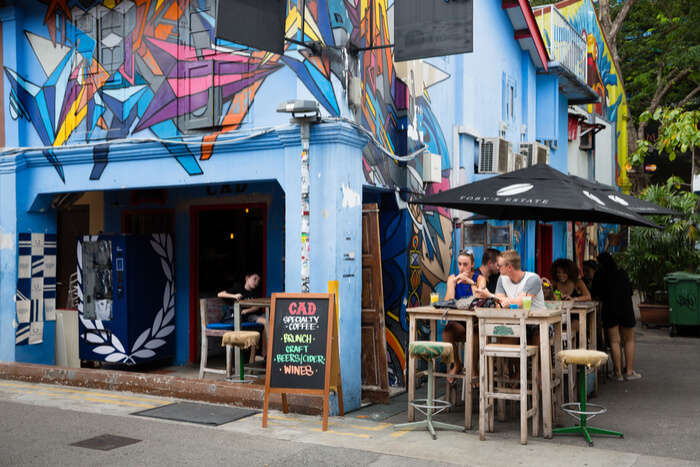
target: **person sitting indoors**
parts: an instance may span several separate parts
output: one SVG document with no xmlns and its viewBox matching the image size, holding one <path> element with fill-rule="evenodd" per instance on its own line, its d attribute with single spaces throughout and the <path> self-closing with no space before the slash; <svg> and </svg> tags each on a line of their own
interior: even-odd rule
<svg viewBox="0 0 700 467">
<path fill-rule="evenodd" d="M 583 280 L 579 276 L 579 270 L 573 261 L 565 258 L 559 258 L 552 265 L 550 272 L 552 279 L 551 283 L 553 288 L 560 291 L 562 300 L 587 301 L 591 301 L 591 295 Z"/>
<path fill-rule="evenodd" d="M 473 295 L 472 286 L 475 286 L 479 275 L 474 270 L 474 255 L 469 251 L 461 251 L 457 258 L 458 274 L 449 276 L 446 287 L 445 300 L 466 298 Z M 464 342 L 466 338 L 465 326 L 462 323 L 454 321 L 449 321 L 443 330 L 442 336 L 443 340 L 452 344 L 455 358 L 455 362 L 451 366 L 447 372 L 452 375 L 462 372 L 462 363 L 457 350 L 457 342 Z M 455 379 L 449 376 L 447 380 L 449 384 L 455 384 Z"/>
<path fill-rule="evenodd" d="M 243 284 L 234 284 L 234 286 L 217 294 L 217 297 L 224 299 L 227 305 L 224 314 L 223 322 L 234 322 L 233 301 L 239 301 L 252 298 L 259 298 L 260 294 L 258 288 L 261 279 L 259 274 L 252 272 L 245 275 L 245 279 Z M 265 310 L 261 307 L 248 307 L 241 309 L 241 318 L 242 322 L 250 322 L 260 324 L 263 328 L 261 335 L 261 353 L 264 358 L 266 353 L 265 336 Z"/>
</svg>

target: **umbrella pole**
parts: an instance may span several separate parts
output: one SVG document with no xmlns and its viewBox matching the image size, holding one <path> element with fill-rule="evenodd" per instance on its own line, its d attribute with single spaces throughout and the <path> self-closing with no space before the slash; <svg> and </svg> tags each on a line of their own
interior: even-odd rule
<svg viewBox="0 0 700 467">
<path fill-rule="evenodd" d="M 540 259 L 539 236 L 539 221 L 535 219 L 535 272 L 539 275 L 541 275 L 539 257 Z"/>
<path fill-rule="evenodd" d="M 571 238 L 572 246 L 572 256 L 574 264 L 578 266 L 577 261 L 576 240 L 576 226 L 575 221 L 571 222 L 572 227 L 571 232 L 572 230 L 572 240 Z"/>
</svg>

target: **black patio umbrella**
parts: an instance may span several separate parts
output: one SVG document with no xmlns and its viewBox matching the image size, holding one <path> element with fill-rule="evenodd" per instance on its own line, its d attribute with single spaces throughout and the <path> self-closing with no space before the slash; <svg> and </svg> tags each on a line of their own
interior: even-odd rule
<svg viewBox="0 0 700 467">
<path fill-rule="evenodd" d="M 628 209 L 638 214 L 645 215 L 665 215 L 680 216 L 683 214 L 674 210 L 660 206 L 654 203 L 640 199 L 636 197 L 622 193 L 617 190 L 612 186 L 588 180 L 574 175 L 570 175 L 576 182 L 583 186 L 601 193 L 603 197 Z"/>
<path fill-rule="evenodd" d="M 571 177 L 543 163 L 533 166 L 457 187 L 446 191 L 427 196 L 412 202 L 418 204 L 426 204 L 462 210 L 487 216 L 492 219 L 507 220 L 569 221 L 583 221 L 652 227 L 659 228 L 655 224 L 636 213 L 615 202 L 602 197 L 592 189 L 587 189 Z"/>
</svg>

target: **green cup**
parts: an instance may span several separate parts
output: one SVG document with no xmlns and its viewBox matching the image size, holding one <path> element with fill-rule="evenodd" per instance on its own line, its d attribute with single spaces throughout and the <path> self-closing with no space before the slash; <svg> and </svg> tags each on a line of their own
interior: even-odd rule
<svg viewBox="0 0 700 467">
<path fill-rule="evenodd" d="M 522 305 L 523 309 L 527 309 L 527 310 L 531 309 L 532 297 L 528 296 L 524 296 L 522 299 Z"/>
</svg>

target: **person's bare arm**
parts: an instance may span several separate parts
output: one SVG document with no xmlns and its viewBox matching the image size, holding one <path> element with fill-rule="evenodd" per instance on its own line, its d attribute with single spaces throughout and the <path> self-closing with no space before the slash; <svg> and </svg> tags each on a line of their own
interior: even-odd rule
<svg viewBox="0 0 700 467">
<path fill-rule="evenodd" d="M 242 296 L 243 295 L 239 293 L 237 294 L 232 294 L 226 291 L 222 291 L 217 294 L 218 299 L 219 298 L 232 299 L 237 300 L 241 300 Z"/>
<path fill-rule="evenodd" d="M 487 285 L 487 278 L 482 274 L 480 274 L 477 278 L 476 284 L 476 288 L 479 289 L 485 289 Z"/>
<path fill-rule="evenodd" d="M 446 291 L 445 295 L 444 300 L 449 300 L 454 298 L 455 296 L 456 282 L 457 280 L 455 275 L 450 275 L 447 280 L 446 287 Z"/>
<path fill-rule="evenodd" d="M 576 289 L 580 292 L 580 296 L 573 299 L 575 301 L 588 301 L 592 300 L 590 292 L 586 286 L 582 279 L 578 279 L 575 285 Z"/>
</svg>

